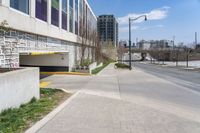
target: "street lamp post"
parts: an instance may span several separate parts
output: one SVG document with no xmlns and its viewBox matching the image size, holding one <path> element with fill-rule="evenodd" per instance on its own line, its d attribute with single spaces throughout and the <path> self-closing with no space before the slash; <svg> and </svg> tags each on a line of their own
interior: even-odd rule
<svg viewBox="0 0 200 133">
<path fill-rule="evenodd" d="M 131 22 L 137 20 L 142 17 L 146 18 L 145 19 L 146 22 L 147 20 L 147 15 L 141 15 L 141 16 L 134 18 L 129 18 L 129 70 L 133 69 L 132 68 L 132 64 L 131 51 Z"/>
</svg>

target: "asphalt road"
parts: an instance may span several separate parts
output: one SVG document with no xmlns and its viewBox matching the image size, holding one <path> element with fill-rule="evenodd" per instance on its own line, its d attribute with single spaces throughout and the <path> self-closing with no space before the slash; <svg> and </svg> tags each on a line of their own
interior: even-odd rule
<svg viewBox="0 0 200 133">
<path fill-rule="evenodd" d="M 136 63 L 134 63 L 134 66 L 137 68 L 141 69 L 146 72 L 156 76 L 164 79 L 168 81 L 170 81 L 179 85 L 187 88 L 192 90 L 200 92 L 200 73 L 198 72 L 185 70 L 173 68 L 157 66 L 152 64 Z"/>
</svg>

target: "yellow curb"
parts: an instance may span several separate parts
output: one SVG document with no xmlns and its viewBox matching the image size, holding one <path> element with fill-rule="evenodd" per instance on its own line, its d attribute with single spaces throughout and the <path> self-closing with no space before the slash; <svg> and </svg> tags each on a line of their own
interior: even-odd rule
<svg viewBox="0 0 200 133">
<path fill-rule="evenodd" d="M 40 74 L 45 75 L 74 75 L 87 76 L 91 76 L 91 74 L 86 73 L 72 72 L 40 72 Z"/>
<path fill-rule="evenodd" d="M 44 88 L 48 86 L 51 82 L 40 82 L 40 88 Z"/>
<path fill-rule="evenodd" d="M 56 54 L 56 52 L 31 52 L 31 55 L 43 55 Z"/>
</svg>

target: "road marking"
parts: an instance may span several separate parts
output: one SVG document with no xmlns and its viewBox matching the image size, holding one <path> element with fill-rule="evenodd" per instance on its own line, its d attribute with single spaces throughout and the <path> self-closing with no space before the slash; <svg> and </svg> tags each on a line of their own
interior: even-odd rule
<svg viewBox="0 0 200 133">
<path fill-rule="evenodd" d="M 40 88 L 44 88 L 48 86 L 51 82 L 40 82 Z"/>
</svg>

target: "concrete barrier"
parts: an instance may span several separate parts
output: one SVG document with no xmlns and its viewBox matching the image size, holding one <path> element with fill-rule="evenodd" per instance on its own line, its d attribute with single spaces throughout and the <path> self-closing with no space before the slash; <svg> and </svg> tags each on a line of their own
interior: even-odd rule
<svg viewBox="0 0 200 133">
<path fill-rule="evenodd" d="M 18 107 L 22 104 L 28 103 L 33 97 L 37 98 L 38 99 L 40 98 L 39 81 L 39 69 L 37 68 L 23 68 L 25 69 L 16 70 L 8 72 L 2 73 L 0 73 L 0 112 L 5 109 Z"/>
<path fill-rule="evenodd" d="M 95 62 L 89 65 L 89 70 L 90 74 L 92 74 L 92 70 L 94 70 L 97 66 L 97 62 Z"/>
<path fill-rule="evenodd" d="M 97 67 L 102 67 L 103 65 L 103 63 L 101 63 L 96 67 L 99 68 Z"/>
<path fill-rule="evenodd" d="M 97 62 L 93 62 L 95 63 L 92 63 L 89 67 L 90 74 L 92 74 L 92 70 L 96 69 L 96 68 L 104 66 L 103 65 L 103 63 L 101 63 L 98 65 L 97 66 Z"/>
</svg>

